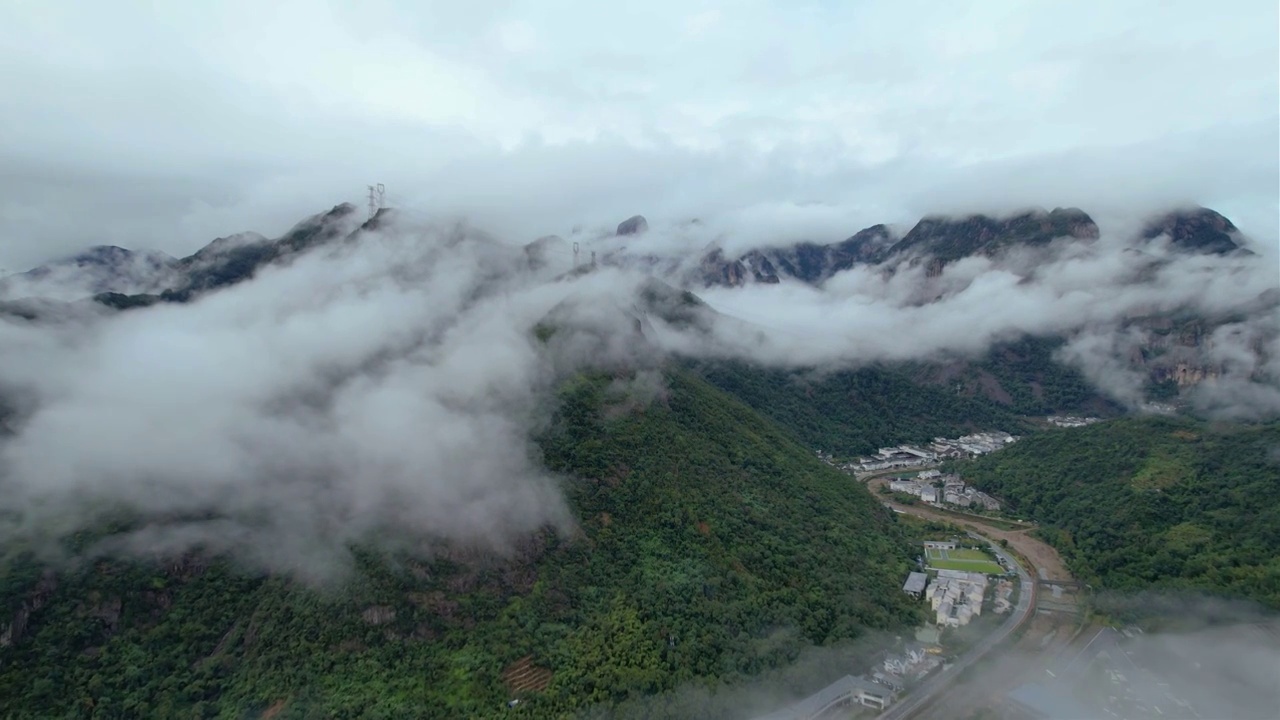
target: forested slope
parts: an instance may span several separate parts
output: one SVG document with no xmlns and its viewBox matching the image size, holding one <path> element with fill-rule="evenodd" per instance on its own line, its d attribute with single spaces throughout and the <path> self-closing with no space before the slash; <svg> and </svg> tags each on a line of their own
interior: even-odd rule
<svg viewBox="0 0 1280 720">
<path fill-rule="evenodd" d="M 905 370 L 886 367 L 875 367 L 821 374 L 773 369 L 737 362 L 698 363 L 695 370 L 710 383 L 742 400 L 753 408 L 788 429 L 812 447 L 842 455 L 870 454 L 880 447 L 912 441 L 925 441 L 937 436 L 954 436 L 977 430 L 1000 428 L 1012 433 L 1023 428 L 1024 422 L 1009 409 L 979 398 L 966 397 L 947 389 L 916 381 Z"/>
<path fill-rule="evenodd" d="M 288 579 L 253 576 L 226 559 L 188 556 L 156 563 L 103 560 L 43 569 L 30 555 L 10 549 L 0 579 L 6 641 L 0 649 L 0 715 L 17 718 L 252 717 L 294 718 L 555 717 L 689 685 L 738 681 L 793 659 L 806 645 L 823 644 L 915 620 L 918 611 L 898 589 L 910 562 L 910 546 L 893 517 L 862 488 L 823 464 L 789 434 L 686 371 L 670 370 L 653 397 L 640 397 L 653 384 L 599 375 L 579 376 L 560 389 L 559 413 L 541 441 L 547 466 L 566 475 L 566 491 L 582 532 L 571 540 L 547 534 L 526 544 L 513 560 L 483 561 L 458 555 L 426 561 L 367 548 L 357 553 L 357 569 L 342 585 L 318 590 Z M 716 718 L 723 707 L 667 707 L 667 713 Z M 525 700 L 513 710 L 505 704 L 513 696 Z"/>
<path fill-rule="evenodd" d="M 1085 579 L 1113 590 L 1190 589 L 1253 600 L 1280 608 L 1280 431 L 1280 425 L 1213 425 L 1172 418 L 1128 418 L 1079 428 L 1049 431 L 1025 439 L 1010 448 L 959 466 L 962 473 L 978 487 L 1001 497 L 1017 510 L 1048 526 L 1046 535 L 1064 553 L 1074 572 Z"/>
</svg>

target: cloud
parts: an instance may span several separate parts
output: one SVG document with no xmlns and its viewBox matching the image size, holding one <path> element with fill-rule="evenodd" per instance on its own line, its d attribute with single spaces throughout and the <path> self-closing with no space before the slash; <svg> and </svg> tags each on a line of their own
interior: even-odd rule
<svg viewBox="0 0 1280 720">
<path fill-rule="evenodd" d="M 341 568 L 348 544 L 367 541 L 454 545 L 501 553 L 538 528 L 572 529 L 557 483 L 536 461 L 530 437 L 550 413 L 549 391 L 559 374 L 582 367 L 599 348 L 562 343 L 540 347 L 532 327 L 555 308 L 568 308 L 563 336 L 577 335 L 573 297 L 609 282 L 610 293 L 619 293 L 617 281 L 590 277 L 577 282 L 547 282 L 556 267 L 536 276 L 522 265 L 523 253 L 473 231 L 415 227 L 363 235 L 357 243 L 320 249 L 261 272 L 257 278 L 184 305 L 166 305 L 52 324 L 0 321 L 0 380 L 18 397 L 28 398 L 0 451 L 6 539 L 53 540 L 123 513 L 141 519 L 137 528 L 108 540 L 111 549 L 171 553 L 197 546 L 232 553 L 274 570 L 321 578 Z M 624 344 L 609 343 L 616 358 L 629 350 Z"/>
<path fill-rule="evenodd" d="M 184 255 L 216 237 L 252 229 L 272 236 L 322 202 L 358 198 L 367 182 L 385 182 L 396 205 L 434 216 L 478 216 L 496 231 L 530 239 L 578 225 L 605 225 L 640 211 L 654 221 L 720 217 L 732 237 L 835 240 L 876 222 L 908 223 L 925 212 L 1075 204 L 1095 213 L 1193 200 L 1219 208 L 1264 243 L 1277 241 L 1277 76 L 1274 3 L 1251 0 L 1235 12 L 1211 14 L 1180 3 L 950 3 L 943 10 L 924 3 L 621 3 L 598 7 L 514 1 L 474 7 L 384 0 L 362 4 L 277 3 L 270 14 L 245 1 L 159 8 L 130 3 L 74 9 L 20 3 L 0 26 L 0 62 L 11 69 L 10 110 L 0 122 L 0 266 L 14 271 L 85 246 L 105 242 Z"/>
<path fill-rule="evenodd" d="M 750 332 L 732 321 L 714 324 L 710 339 L 672 334 L 670 346 L 688 354 L 737 357 L 780 366 L 854 367 L 870 363 L 976 357 L 995 344 L 1025 336 L 1065 336 L 1069 340 L 1057 359 L 1080 367 L 1095 386 L 1131 408 L 1141 407 L 1145 380 L 1152 367 L 1176 360 L 1207 371 L 1214 379 L 1198 388 L 1191 399 L 1209 415 L 1253 418 L 1280 415 L 1277 304 L 1274 255 L 1231 257 L 1181 254 L 1158 241 L 1136 250 L 1131 239 L 1107 232 L 1095 243 L 1061 243 L 1042 249 L 1020 249 L 996 258 L 970 257 L 948 266 L 939 277 L 927 278 L 924 267 L 900 267 L 890 274 L 881 266 L 860 266 L 836 275 L 818 288 L 795 281 L 702 290 L 700 294 L 718 313 L 750 323 Z M 1178 318 L 1199 317 L 1211 327 L 1227 322 L 1197 347 L 1173 347 L 1166 358 L 1145 359 L 1140 349 L 1171 342 L 1135 321 L 1164 314 Z"/>
<path fill-rule="evenodd" d="M 624 406 L 647 402 L 665 392 L 653 370 L 669 354 L 750 360 L 784 367 L 854 367 L 873 362 L 977 356 L 995 343 L 1029 334 L 1068 336 L 1060 360 L 1079 365 L 1102 390 L 1137 405 L 1143 376 L 1130 369 L 1137 336 L 1124 326 L 1127 318 L 1180 311 L 1229 320 L 1206 342 L 1203 362 L 1222 368 L 1216 383 L 1196 392 L 1198 406 L 1218 416 L 1253 417 L 1280 412 L 1274 390 L 1280 344 L 1268 257 L 1186 256 L 1156 242 L 1135 253 L 1127 239 L 1105 234 L 1094 243 L 1065 243 L 995 258 L 966 258 L 929 279 L 921 268 L 854 267 L 816 288 L 796 282 L 704 291 L 707 307 L 700 311 L 638 269 L 602 264 L 591 273 L 573 273 L 568 242 L 547 242 L 536 264 L 518 243 L 462 225 L 434 225 L 402 213 L 354 241 L 321 247 L 260 271 L 255 278 L 183 305 L 163 304 L 113 315 L 69 305 L 54 322 L 0 321 L 0 385 L 15 408 L 1 453 L 0 535 L 9 540 L 55 540 L 123 513 L 144 519 L 99 550 L 162 553 L 200 547 L 228 551 L 269 569 L 322 578 L 342 568 L 348 545 L 373 539 L 420 548 L 442 543 L 503 553 L 528 534 L 547 527 L 568 533 L 574 525 L 555 478 L 538 465 L 532 439 L 548 418 L 556 381 L 587 366 L 637 369 L 635 380 L 616 389 Z M 719 232 L 709 225 L 691 224 L 639 235 L 620 254 L 634 258 L 660 249 L 674 259 L 673 283 Z M 622 245 L 620 239 L 584 237 L 585 249 Z M 539 341 L 539 322 L 557 330 Z"/>
<path fill-rule="evenodd" d="M 670 3 L 569 7 L 535 3 L 385 2 L 352 6 L 284 2 L 265 15 L 256 5 L 64 7 L 26 2 L 0 25 L 0 59 L 14 76 L 0 128 L 0 264 L 12 270 L 102 242 L 187 255 L 214 238 L 250 229 L 274 236 L 325 199 L 357 198 L 368 182 L 384 182 L 405 223 L 352 249 L 313 254 L 187 306 L 160 306 L 107 317 L 67 308 L 59 325 L 0 322 L 0 381 L 20 403 L 15 435 L 0 452 L 7 485 L 0 506 L 18 513 L 8 533 L 54 537 L 121 508 L 145 511 L 154 521 L 118 542 L 138 548 L 209 544 L 243 551 L 265 566 L 322 574 L 348 544 L 387 528 L 500 550 L 523 532 L 570 522 L 554 481 L 532 460 L 528 434 L 542 422 L 553 379 L 585 362 L 646 362 L 662 351 L 824 367 L 973 354 L 1024 333 L 1070 335 L 1064 357 L 1131 402 L 1133 379 L 1120 370 L 1128 339 L 1113 332 L 1129 316 L 1187 308 L 1216 317 L 1261 308 L 1211 345 L 1226 373 L 1196 401 L 1209 412 L 1250 417 L 1274 411 L 1276 335 L 1256 298 L 1273 287 L 1280 245 L 1275 4 L 1256 1 L 1232 14 L 1167 3 L 863 3 Z M 611 268 L 559 283 L 546 280 L 569 267 L 563 244 L 540 274 L 521 270 L 519 244 L 555 232 L 599 254 L 659 255 L 686 271 L 713 242 L 730 252 L 807 240 L 831 243 L 879 221 L 906 226 L 928 211 L 1002 212 L 1030 205 L 1079 205 L 1098 216 L 1104 234 L 1095 247 L 1066 246 L 997 262 L 974 257 L 931 279 L 918 269 L 853 268 L 816 289 L 791 283 L 706 292 L 717 319 L 691 328 L 649 317 L 641 343 L 631 330 L 641 272 Z M 1258 242 L 1256 259 L 1174 257 L 1158 245 L 1126 253 L 1129 226 L 1148 211 L 1192 200 L 1221 208 Z M 654 229 L 625 243 L 610 234 L 618 221 L 639 211 Z M 548 314 L 575 328 L 540 348 L 530 330 Z M 450 230 L 455 218 L 472 218 L 505 242 Z M 632 389 L 638 398 L 657 394 L 648 375 Z"/>
</svg>

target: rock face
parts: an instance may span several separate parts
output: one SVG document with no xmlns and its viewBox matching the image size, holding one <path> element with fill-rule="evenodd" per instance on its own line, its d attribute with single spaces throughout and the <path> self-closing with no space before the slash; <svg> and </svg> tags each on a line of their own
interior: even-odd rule
<svg viewBox="0 0 1280 720">
<path fill-rule="evenodd" d="M 625 220 L 617 226 L 616 233 L 617 236 L 627 236 L 640 234 L 648 231 L 648 224 L 646 219 L 641 215 L 636 215 Z"/>
<path fill-rule="evenodd" d="M 380 605 L 367 608 L 361 613 L 364 622 L 371 625 L 380 625 L 385 624 L 394 620 L 396 616 L 396 609 L 390 606 Z"/>
<path fill-rule="evenodd" d="M 701 283 L 706 287 L 714 286 L 737 287 L 744 285 L 747 281 L 748 275 L 748 269 L 741 260 L 728 260 L 721 249 L 715 248 L 702 258 L 699 264 L 698 271 Z"/>
<path fill-rule="evenodd" d="M 1207 208 L 1200 207 L 1195 209 L 1174 211 L 1153 219 L 1145 227 L 1142 233 L 1142 239 L 1152 240 L 1161 236 L 1168 236 L 1172 245 L 1177 248 L 1198 253 L 1214 254 L 1251 253 L 1237 242 L 1238 230 L 1225 216 Z"/>
<path fill-rule="evenodd" d="M 42 609 L 48 602 L 58 585 L 56 575 L 51 571 L 46 571 L 18 608 L 14 610 L 9 622 L 0 629 L 0 647 L 6 647 L 17 643 L 24 638 L 32 614 Z"/>
</svg>

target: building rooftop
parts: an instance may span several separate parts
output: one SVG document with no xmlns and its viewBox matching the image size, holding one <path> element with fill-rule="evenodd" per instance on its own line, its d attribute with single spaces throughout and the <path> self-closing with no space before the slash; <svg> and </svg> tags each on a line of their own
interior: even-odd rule
<svg viewBox="0 0 1280 720">
<path fill-rule="evenodd" d="M 919 572 L 911 572 L 903 586 L 904 591 L 910 593 L 919 593 L 924 591 L 928 578 L 927 574 Z"/>
</svg>

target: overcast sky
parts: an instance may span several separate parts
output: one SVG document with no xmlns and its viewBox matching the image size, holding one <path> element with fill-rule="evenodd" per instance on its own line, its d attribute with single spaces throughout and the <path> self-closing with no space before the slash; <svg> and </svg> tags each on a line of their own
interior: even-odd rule
<svg viewBox="0 0 1280 720">
<path fill-rule="evenodd" d="M 0 96 L 0 267 L 14 271 L 87 245 L 107 243 L 187 255 L 215 237 L 251 229 L 275 236 L 300 218 L 342 201 L 360 202 L 366 184 L 384 181 L 393 204 L 423 215 L 462 214 L 515 240 L 616 222 L 636 212 L 658 223 L 714 216 L 762 240 L 837 239 L 876 222 L 908 223 L 924 212 L 1078 204 L 1103 219 L 1189 201 L 1215 207 L 1260 241 L 1276 242 L 1280 187 L 1280 86 L 1277 6 L 1274 0 L 1233 0 L 1219 7 L 1191 1 L 813 1 L 484 2 L 367 0 L 361 3 L 225 0 L 176 3 L 9 0 L 0 7 Z"/>
</svg>

